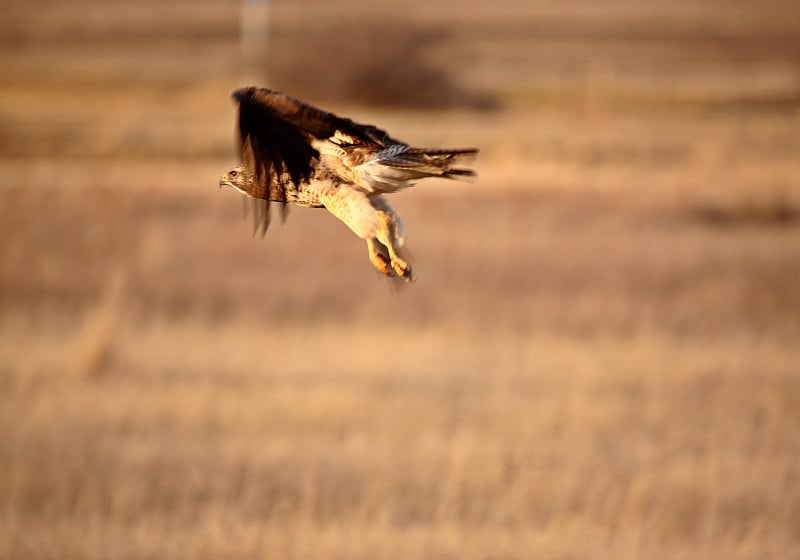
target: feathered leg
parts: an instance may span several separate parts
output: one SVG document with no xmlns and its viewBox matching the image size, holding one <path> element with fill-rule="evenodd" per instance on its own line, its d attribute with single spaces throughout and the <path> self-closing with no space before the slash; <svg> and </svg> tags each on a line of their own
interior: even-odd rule
<svg viewBox="0 0 800 560">
<path fill-rule="evenodd" d="M 396 244 L 395 223 L 390 214 L 376 209 L 364 193 L 344 188 L 338 188 L 322 194 L 320 198 L 322 202 L 329 211 L 347 225 L 352 231 L 366 242 L 370 261 L 382 274 L 392 277 L 398 275 L 410 280 L 410 269 L 406 263 L 397 257 Z"/>
</svg>

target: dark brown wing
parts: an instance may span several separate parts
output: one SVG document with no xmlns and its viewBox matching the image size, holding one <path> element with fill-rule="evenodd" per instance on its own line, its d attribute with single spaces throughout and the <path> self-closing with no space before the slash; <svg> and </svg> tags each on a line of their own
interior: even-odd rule
<svg viewBox="0 0 800 560">
<path fill-rule="evenodd" d="M 295 185 L 309 182 L 313 176 L 320 153 L 312 147 L 312 139 L 329 139 L 338 130 L 353 139 L 354 144 L 381 147 L 388 143 L 396 142 L 386 132 L 371 125 L 362 125 L 314 107 L 288 95 L 264 88 L 248 87 L 235 90 L 231 96 L 240 103 L 239 124 L 241 159 L 244 165 L 251 167 L 260 192 L 269 194 L 271 183 L 285 173 Z"/>
</svg>

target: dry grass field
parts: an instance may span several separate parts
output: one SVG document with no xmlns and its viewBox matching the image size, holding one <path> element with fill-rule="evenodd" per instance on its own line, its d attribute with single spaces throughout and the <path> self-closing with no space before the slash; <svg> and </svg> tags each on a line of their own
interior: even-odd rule
<svg viewBox="0 0 800 560">
<path fill-rule="evenodd" d="M 360 121 L 374 122 L 416 145 L 480 147 L 479 179 L 471 184 L 432 181 L 392 198 L 405 220 L 418 282 L 398 288 L 371 269 L 363 244 L 323 210 L 292 209 L 285 225 L 276 220 L 265 239 L 252 238 L 237 195 L 216 189 L 219 175 L 234 161 L 234 109 L 227 92 L 239 84 L 238 11 L 232 2 L 45 2 L 4 5 L 0 37 L 0 559 L 494 559 L 788 559 L 800 557 L 800 10 L 795 2 L 642 1 L 458 3 L 274 2 L 270 83 Z"/>
</svg>

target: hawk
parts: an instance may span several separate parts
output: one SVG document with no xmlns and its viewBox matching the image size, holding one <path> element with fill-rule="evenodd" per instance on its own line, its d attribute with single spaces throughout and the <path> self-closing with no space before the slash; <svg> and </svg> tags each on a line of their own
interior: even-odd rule
<svg viewBox="0 0 800 560">
<path fill-rule="evenodd" d="M 264 233 L 269 223 L 269 202 L 277 202 L 287 204 L 326 209 L 343 222 L 366 243 L 370 261 L 381 273 L 409 281 L 413 278 L 411 266 L 399 255 L 403 242 L 403 224 L 400 217 L 389 204 L 385 196 L 414 185 L 413 181 L 427 177 L 462 179 L 474 176 L 474 171 L 455 166 L 476 156 L 477 149 L 427 149 L 415 148 L 390 136 L 376 126 L 360 124 L 317 108 L 288 95 L 267 88 L 247 87 L 234 90 L 232 96 L 239 104 L 238 126 L 241 163 L 220 178 L 220 187 L 228 186 L 253 199 L 264 201 L 264 209 L 257 218 Z"/>
</svg>

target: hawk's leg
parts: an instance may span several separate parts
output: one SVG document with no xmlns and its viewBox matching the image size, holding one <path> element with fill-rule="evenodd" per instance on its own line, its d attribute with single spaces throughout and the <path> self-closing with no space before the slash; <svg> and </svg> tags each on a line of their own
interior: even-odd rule
<svg viewBox="0 0 800 560">
<path fill-rule="evenodd" d="M 392 268 L 391 263 L 379 248 L 381 244 L 374 238 L 368 238 L 366 241 L 369 253 L 369 258 L 373 265 L 382 273 L 387 276 L 394 277 L 395 273 Z"/>
<path fill-rule="evenodd" d="M 402 243 L 402 222 L 382 196 L 376 196 L 369 199 L 364 193 L 345 185 L 335 185 L 334 187 L 320 194 L 320 200 L 331 213 L 341 220 L 357 235 L 367 243 L 370 262 L 382 273 L 390 277 L 399 276 L 407 280 L 411 280 L 411 270 L 408 264 L 397 254 Z"/>
<path fill-rule="evenodd" d="M 396 275 L 403 278 L 407 281 L 413 280 L 412 270 L 408 262 L 401 258 L 398 253 L 400 243 L 398 237 L 398 227 L 393 212 L 388 211 L 378 210 L 376 214 L 378 221 L 377 239 L 385 246 L 388 251 L 391 263 L 391 267 Z"/>
</svg>

